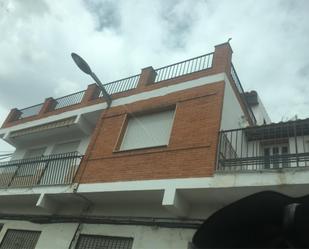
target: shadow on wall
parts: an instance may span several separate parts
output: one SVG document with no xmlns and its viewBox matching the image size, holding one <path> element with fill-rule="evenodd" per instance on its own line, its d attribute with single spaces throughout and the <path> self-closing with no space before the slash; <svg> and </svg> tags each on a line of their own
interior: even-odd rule
<svg viewBox="0 0 309 249">
<path fill-rule="evenodd" d="M 195 234 L 193 238 L 194 249 L 211 248 L 309 248 L 309 239 L 308 235 L 309 227 L 309 195 L 298 198 L 289 197 L 275 192 L 265 191 L 246 197 L 223 208 L 208 218 Z"/>
</svg>

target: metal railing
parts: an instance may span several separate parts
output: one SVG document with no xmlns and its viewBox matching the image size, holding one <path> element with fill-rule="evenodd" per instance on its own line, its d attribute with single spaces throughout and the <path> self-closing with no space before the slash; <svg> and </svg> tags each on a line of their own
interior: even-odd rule
<svg viewBox="0 0 309 249">
<path fill-rule="evenodd" d="M 115 81 L 105 84 L 104 85 L 105 88 L 109 95 L 113 94 L 123 92 L 133 89 L 134 89 L 137 87 L 140 76 L 140 74 L 125 78 Z M 100 97 L 102 97 L 103 96 L 102 91 L 99 96 Z"/>
<path fill-rule="evenodd" d="M 157 74 L 155 79 L 155 83 L 192 73 L 211 68 L 212 66 L 213 57 L 214 53 L 209 53 L 204 55 L 193 58 L 177 63 L 160 68 L 155 70 Z M 123 92 L 134 89 L 137 87 L 141 74 L 136 75 L 125 78 L 105 84 L 104 85 L 106 90 L 109 94 L 113 94 Z M 56 99 L 56 105 L 54 108 L 55 110 L 59 109 L 76 104 L 82 103 L 81 102 L 85 93 L 85 90 L 79 92 L 64 96 Z M 22 119 L 31 116 L 37 115 L 40 111 L 44 103 L 26 108 L 20 110 L 22 113 L 19 119 Z M 99 98 L 103 96 L 102 91 L 99 95 Z"/>
<path fill-rule="evenodd" d="M 243 171 L 268 170 L 272 170 L 284 168 L 288 168 L 305 167 L 309 166 L 309 120 L 299 120 L 289 122 L 238 129 L 223 131 L 219 132 L 219 141 L 217 167 L 217 171 Z"/>
<path fill-rule="evenodd" d="M 56 110 L 62 108 L 76 104 L 82 103 L 81 102 L 85 93 L 85 90 L 84 90 L 82 91 L 81 91 L 71 94 L 55 99 L 57 103 L 54 109 Z"/>
<path fill-rule="evenodd" d="M 68 152 L 70 153 L 58 154 L 26 159 L 16 160 L 5 162 L 0 162 L 0 188 L 17 187 L 28 187 L 48 185 L 54 185 L 71 184 L 74 176 L 79 166 L 81 160 L 83 156 L 79 155 L 78 152 Z"/>
<path fill-rule="evenodd" d="M 29 107 L 22 109 L 18 110 L 22 113 L 21 114 L 19 118 L 20 119 L 25 118 L 39 114 L 40 111 L 43 106 L 43 103 L 42 103 Z"/>
<path fill-rule="evenodd" d="M 178 77 L 195 72 L 211 68 L 212 67 L 213 55 L 215 53 L 209 53 L 204 55 L 193 58 L 177 63 L 166 66 L 155 70 L 157 74 L 156 77 L 155 82 L 158 82 Z"/>
<path fill-rule="evenodd" d="M 240 81 L 233 64 L 232 63 L 231 69 L 231 73 L 232 79 L 233 79 L 236 86 L 240 94 L 244 104 L 248 111 L 250 117 L 254 125 L 255 123 L 256 125 L 256 119 L 251 108 L 246 99 L 244 90 L 243 89 Z"/>
</svg>

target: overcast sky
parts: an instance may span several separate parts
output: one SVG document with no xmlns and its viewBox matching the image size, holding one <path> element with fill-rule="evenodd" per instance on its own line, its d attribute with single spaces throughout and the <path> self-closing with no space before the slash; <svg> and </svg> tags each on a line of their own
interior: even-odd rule
<svg viewBox="0 0 309 249">
<path fill-rule="evenodd" d="M 49 96 L 57 97 L 84 89 L 92 82 L 75 67 L 70 56 L 71 51 L 79 53 L 86 59 L 103 82 L 107 82 L 139 73 L 141 68 L 148 66 L 159 67 L 213 51 L 215 45 L 226 41 L 231 37 L 231 44 L 234 52 L 233 61 L 243 86 L 245 90 L 257 90 L 273 122 L 289 119 L 296 115 L 300 118 L 309 117 L 309 13 L 309 0 L 151 0 L 138 1 L 132 0 L 104 0 L 67 0 L 63 1 L 41 0 L 0 0 L 0 122 L 2 123 L 11 108 L 22 108 L 39 103 Z M 0 142 L 0 152 L 11 149 Z"/>
</svg>

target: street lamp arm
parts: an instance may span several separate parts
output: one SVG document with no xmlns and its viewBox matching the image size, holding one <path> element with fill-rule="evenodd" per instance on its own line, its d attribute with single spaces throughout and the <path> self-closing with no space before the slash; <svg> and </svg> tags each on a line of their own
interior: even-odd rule
<svg viewBox="0 0 309 249">
<path fill-rule="evenodd" d="M 99 87 L 103 94 L 103 96 L 105 99 L 107 103 L 107 108 L 109 108 L 111 104 L 112 100 L 110 95 L 107 92 L 104 86 L 92 70 L 88 64 L 82 57 L 75 53 L 71 53 L 71 56 L 76 65 L 78 66 L 80 70 L 89 75 L 93 78 L 97 85 Z"/>
<path fill-rule="evenodd" d="M 99 87 L 103 94 L 103 96 L 105 99 L 107 103 L 107 107 L 109 108 L 111 104 L 112 100 L 110 95 L 107 92 L 104 86 L 98 78 L 95 73 L 91 72 L 90 75 L 93 78 L 97 85 Z"/>
</svg>

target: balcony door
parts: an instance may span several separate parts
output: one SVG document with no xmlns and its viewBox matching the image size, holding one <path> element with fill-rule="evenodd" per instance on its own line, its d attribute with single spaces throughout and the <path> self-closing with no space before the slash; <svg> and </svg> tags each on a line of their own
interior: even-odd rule
<svg viewBox="0 0 309 249">
<path fill-rule="evenodd" d="M 79 164 L 79 159 L 72 160 L 73 152 L 76 152 L 81 141 L 73 141 L 71 142 L 61 143 L 55 145 L 51 155 L 50 160 L 42 178 L 40 184 L 43 185 L 48 185 L 67 184 L 71 183 L 73 177 Z"/>
<path fill-rule="evenodd" d="M 288 144 L 283 144 L 279 145 L 273 145 L 265 146 L 263 151 L 264 153 L 264 160 L 265 168 L 268 169 L 274 169 L 288 167 L 289 165 L 287 156 L 288 152 Z"/>
<path fill-rule="evenodd" d="M 41 177 L 44 171 L 46 164 L 46 163 L 42 158 L 46 149 L 46 147 L 42 147 L 38 148 L 35 148 L 27 150 L 21 163 L 11 168 L 16 167 L 16 172 L 9 186 L 16 187 L 29 186 L 33 186 L 37 184 Z"/>
</svg>

